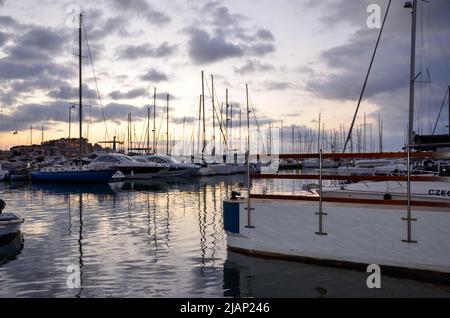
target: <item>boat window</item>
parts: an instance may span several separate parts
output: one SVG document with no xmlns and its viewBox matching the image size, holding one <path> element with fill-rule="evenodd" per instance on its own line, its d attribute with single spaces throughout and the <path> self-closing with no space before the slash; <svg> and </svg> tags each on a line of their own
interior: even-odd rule
<svg viewBox="0 0 450 318">
<path fill-rule="evenodd" d="M 113 157 L 109 156 L 100 156 L 102 157 L 98 157 L 95 161 L 96 162 L 105 162 L 109 163 L 111 162 L 113 163 L 117 163 L 119 160 Z"/>
<path fill-rule="evenodd" d="M 164 164 L 168 162 L 167 161 L 161 158 L 157 158 L 158 157 L 154 158 L 149 158 L 148 160 L 155 163 L 160 163 Z"/>
<path fill-rule="evenodd" d="M 121 162 L 133 162 L 133 159 L 130 158 L 126 156 L 119 156 L 115 157 L 115 159 Z"/>
</svg>

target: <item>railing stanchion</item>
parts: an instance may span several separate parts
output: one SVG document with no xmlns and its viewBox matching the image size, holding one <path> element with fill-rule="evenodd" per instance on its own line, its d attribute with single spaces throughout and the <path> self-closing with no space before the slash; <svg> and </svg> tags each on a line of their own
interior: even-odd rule
<svg viewBox="0 0 450 318">
<path fill-rule="evenodd" d="M 412 218 L 412 214 L 411 193 L 412 191 L 411 186 L 411 146 L 407 144 L 406 150 L 407 148 L 407 218 L 403 218 L 402 220 L 407 222 L 407 240 L 403 240 L 403 242 L 408 243 L 417 243 L 417 241 L 412 240 L 412 223 L 413 221 L 417 221 L 417 219 Z"/>
<path fill-rule="evenodd" d="M 252 224 L 251 214 L 252 210 L 254 210 L 251 206 L 251 185 L 250 164 L 250 121 L 249 117 L 250 113 L 249 106 L 249 101 L 248 86 L 246 83 L 246 89 L 247 111 L 247 153 L 246 157 L 247 161 L 247 209 L 246 207 L 247 213 L 247 224 L 246 228 L 251 228 L 249 229 L 255 228 Z"/>
<path fill-rule="evenodd" d="M 323 232 L 323 216 L 326 215 L 323 211 L 323 198 L 322 194 L 323 188 L 323 153 L 322 149 L 320 149 L 319 154 L 319 211 L 320 212 L 316 213 L 319 217 L 319 231 L 315 233 L 318 235 L 324 236 L 328 234 Z"/>
</svg>

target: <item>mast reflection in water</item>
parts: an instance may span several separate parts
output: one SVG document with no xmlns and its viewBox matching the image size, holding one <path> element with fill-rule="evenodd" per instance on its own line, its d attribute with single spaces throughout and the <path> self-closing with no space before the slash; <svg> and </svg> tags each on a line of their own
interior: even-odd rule
<svg viewBox="0 0 450 318">
<path fill-rule="evenodd" d="M 274 297 L 387 296 L 450 296 L 446 288 L 404 280 L 384 278 L 382 290 L 373 292 L 365 287 L 366 273 L 362 273 L 302 264 L 254 258 L 227 252 L 222 216 L 222 200 L 230 195 L 233 190 L 244 192 L 245 175 L 185 180 L 177 179 L 167 181 L 157 180 L 90 186 L 64 186 L 16 184 L 0 184 L 0 198 L 8 198 L 8 210 L 20 213 L 27 220 L 22 228 L 22 233 L 6 242 L 0 242 L 0 297 L 236 297 Z M 302 186 L 285 182 L 264 184 L 255 183 L 254 187 L 269 191 L 292 191 Z M 67 283 L 70 274 L 66 270 L 71 264 L 80 268 L 80 285 L 76 288 L 68 288 Z"/>
</svg>

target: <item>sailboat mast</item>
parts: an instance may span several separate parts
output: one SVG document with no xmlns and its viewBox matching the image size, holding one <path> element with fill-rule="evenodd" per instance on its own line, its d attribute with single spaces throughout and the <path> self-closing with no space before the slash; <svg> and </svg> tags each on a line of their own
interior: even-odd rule
<svg viewBox="0 0 450 318">
<path fill-rule="evenodd" d="M 166 147 L 167 151 L 166 153 L 168 156 L 170 152 L 169 145 L 169 97 L 170 97 L 168 93 L 167 95 L 167 106 L 166 113 L 167 111 L 166 122 L 166 128 L 167 134 Z"/>
<path fill-rule="evenodd" d="M 416 61 L 416 30 L 417 22 L 416 24 L 417 18 L 417 0 L 414 0 L 412 6 L 412 21 L 411 44 L 411 54 L 410 77 L 410 91 L 409 112 L 408 139 L 409 145 L 412 145 L 414 140 L 414 115 L 415 93 Z"/>
<path fill-rule="evenodd" d="M 320 153 L 321 147 L 321 113 L 319 114 L 318 129 L 318 154 Z"/>
<path fill-rule="evenodd" d="M 213 155 L 215 155 L 216 137 L 216 132 L 215 113 L 215 106 L 214 83 L 214 75 L 211 75 L 211 79 L 212 93 L 211 95 L 212 99 L 212 107 L 213 125 L 213 134 L 212 138 L 213 148 Z"/>
<path fill-rule="evenodd" d="M 364 113 L 364 117 L 363 130 L 363 152 L 366 153 L 367 151 L 367 126 L 366 117 L 366 113 Z"/>
<path fill-rule="evenodd" d="M 156 86 L 154 89 L 153 103 L 154 101 L 153 108 L 153 153 L 156 154 Z"/>
<path fill-rule="evenodd" d="M 230 104 L 230 131 L 229 140 L 228 144 L 230 145 L 229 148 L 232 152 L 234 148 L 233 137 L 233 106 L 234 105 Z"/>
<path fill-rule="evenodd" d="M 251 200 L 250 196 L 251 192 L 250 166 L 250 122 L 249 115 L 250 117 L 249 102 L 249 95 L 248 84 L 246 84 L 246 98 L 247 120 L 247 147 L 246 154 L 247 176 L 247 213 L 248 221 L 247 219 L 248 224 L 247 227 L 251 229 Z"/>
<path fill-rule="evenodd" d="M 243 152 L 242 151 L 242 146 L 241 148 L 242 142 L 242 111 L 240 108 L 239 113 L 239 153 Z"/>
<path fill-rule="evenodd" d="M 80 151 L 79 156 L 80 162 L 81 162 L 83 155 L 83 146 L 82 133 L 83 135 L 82 121 L 83 117 L 82 116 L 82 15 L 80 12 L 79 23 L 79 153 Z"/>
<path fill-rule="evenodd" d="M 249 115 L 250 117 L 249 102 L 249 97 L 248 88 L 248 84 L 246 84 L 246 98 L 247 116 L 247 129 L 248 133 L 247 140 L 247 160 L 249 163 L 250 147 L 250 122 Z"/>
<path fill-rule="evenodd" d="M 202 96 L 201 100 L 202 104 L 203 125 L 203 138 L 202 157 L 202 163 L 204 162 L 205 158 L 204 159 L 204 154 L 206 146 L 206 132 L 205 113 L 205 103 L 204 84 L 204 71 L 201 72 L 202 82 Z"/>
<path fill-rule="evenodd" d="M 147 148 L 146 152 L 149 153 L 150 145 L 150 105 L 147 110 Z"/>
<path fill-rule="evenodd" d="M 226 134 L 225 140 L 226 138 L 225 143 L 228 144 L 228 140 L 229 136 L 228 133 L 229 133 L 228 129 L 229 125 L 229 92 L 227 88 L 226 90 L 226 103 L 225 120 L 225 136 Z"/>
<path fill-rule="evenodd" d="M 200 149 L 201 131 L 201 120 L 202 102 L 202 97 L 200 94 L 199 99 L 199 105 L 198 122 L 198 128 L 197 145 L 197 154 L 200 154 Z"/>
</svg>

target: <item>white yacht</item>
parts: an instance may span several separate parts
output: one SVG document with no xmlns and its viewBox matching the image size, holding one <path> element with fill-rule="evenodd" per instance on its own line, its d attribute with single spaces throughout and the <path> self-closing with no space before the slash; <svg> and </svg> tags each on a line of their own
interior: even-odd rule
<svg viewBox="0 0 450 318">
<path fill-rule="evenodd" d="M 135 160 L 134 158 L 126 155 L 116 153 L 107 154 L 101 155 L 96 158 L 88 166 L 92 168 L 103 167 L 115 168 L 121 172 L 128 179 L 149 179 L 157 177 L 160 173 L 164 173 L 170 170 L 170 166 L 167 164 L 157 163 L 145 161 L 145 162 Z"/>
<path fill-rule="evenodd" d="M 197 174 L 201 168 L 200 166 L 193 164 L 187 163 L 183 163 L 172 157 L 163 155 L 146 155 L 142 156 L 137 156 L 132 158 L 140 162 L 149 162 L 162 165 L 169 166 L 169 169 L 161 171 L 159 175 L 162 176 L 189 176 Z"/>
<path fill-rule="evenodd" d="M 315 169 L 320 167 L 319 160 L 317 159 L 305 159 L 302 164 L 303 168 L 311 169 Z M 331 160 L 323 160 L 322 163 L 322 168 L 336 168 L 339 166 L 338 165 L 335 161 Z"/>
<path fill-rule="evenodd" d="M 0 199 L 0 237 L 2 237 L 14 234 L 19 232 L 21 227 L 25 220 L 20 216 L 18 214 L 12 213 L 2 213 L 2 212 L 6 205 L 4 201 Z"/>
<path fill-rule="evenodd" d="M 360 199 L 387 200 L 405 200 L 407 197 L 407 182 L 399 181 L 388 181 L 386 182 L 362 182 L 350 184 L 345 184 L 334 187 L 324 187 L 322 191 L 324 198 L 337 198 Z M 427 201 L 450 202 L 450 182 L 441 182 L 434 181 L 430 182 L 411 182 L 411 199 L 419 201 Z"/>
</svg>

